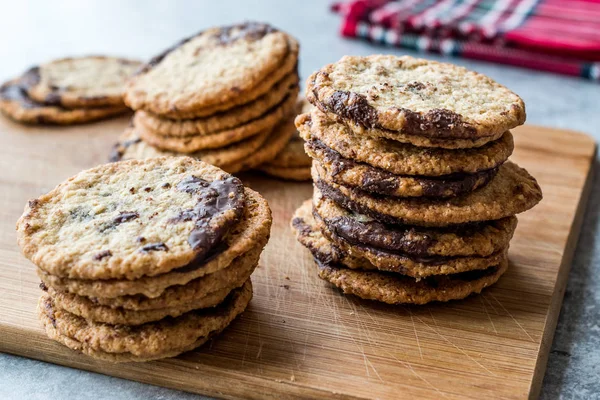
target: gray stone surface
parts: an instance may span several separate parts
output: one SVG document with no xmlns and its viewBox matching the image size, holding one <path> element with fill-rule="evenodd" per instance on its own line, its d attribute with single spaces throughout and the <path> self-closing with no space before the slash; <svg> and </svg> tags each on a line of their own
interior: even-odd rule
<svg viewBox="0 0 600 400">
<path fill-rule="evenodd" d="M 208 26 L 250 19 L 267 21 L 291 33 L 300 39 L 302 45 L 300 71 L 305 79 L 311 71 L 346 54 L 363 55 L 377 53 L 417 54 L 401 50 L 375 46 L 359 41 L 345 40 L 336 35 L 340 19 L 328 11 L 328 2 L 322 0 L 192 1 L 121 1 L 115 0 L 76 2 L 65 0 L 46 1 L 38 0 L 23 2 L 0 2 L 0 15 L 4 16 L 0 29 L 1 80 L 17 74 L 32 64 L 67 55 L 105 53 L 147 58 L 180 39 Z M 550 357 L 542 392 L 542 399 L 600 399 L 600 252 L 599 223 L 600 185 L 595 182 Z M 519 93 L 527 103 L 528 123 L 579 130 L 600 138 L 600 86 L 583 80 L 527 70 L 457 59 L 451 61 L 485 73 Z M 187 399 L 196 397 L 188 394 L 12 356 L 0 354 L 0 399 Z"/>
</svg>

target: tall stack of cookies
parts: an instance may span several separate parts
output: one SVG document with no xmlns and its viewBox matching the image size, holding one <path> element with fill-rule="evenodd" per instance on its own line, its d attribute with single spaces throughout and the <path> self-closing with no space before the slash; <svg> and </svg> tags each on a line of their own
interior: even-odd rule
<svg viewBox="0 0 600 400">
<path fill-rule="evenodd" d="M 45 124 L 68 125 L 90 122 L 122 114 L 129 111 L 123 101 L 124 84 L 140 65 L 139 61 L 105 56 L 87 56 L 57 59 L 31 68 L 19 77 L 4 83 L 0 88 L 0 111 L 13 120 L 28 124 Z"/>
<path fill-rule="evenodd" d="M 215 167 L 189 157 L 163 157 L 106 164 L 80 173 L 59 185 L 49 193 L 29 202 L 17 224 L 18 242 L 23 252 L 37 267 L 44 292 L 39 301 L 38 314 L 49 337 L 71 348 L 96 358 L 114 362 L 144 361 L 174 356 L 198 347 L 227 327 L 247 306 L 252 296 L 251 275 L 268 240 L 271 226 L 271 213 L 267 203 L 259 194 L 243 186 L 238 179 Z"/>
<path fill-rule="evenodd" d="M 192 37 L 183 40 L 152 59 L 129 81 L 124 101 L 136 111 L 132 123 L 120 140 L 115 153 L 116 158 L 185 154 L 210 163 L 232 173 L 253 168 L 271 160 L 284 148 L 295 132 L 293 121 L 299 88 L 297 69 L 299 45 L 293 37 L 266 24 L 250 22 L 243 24 L 207 29 Z"/>
<path fill-rule="evenodd" d="M 306 151 L 313 159 L 314 196 L 297 210 L 291 223 L 299 241 L 311 251 L 319 270 L 319 276 L 348 293 L 364 298 L 390 303 L 423 303 L 464 298 L 496 282 L 508 267 L 507 251 L 518 221 L 515 215 L 531 208 L 541 200 L 542 194 L 536 180 L 523 169 L 507 160 L 514 148 L 511 129 L 525 122 L 525 107 L 518 96 L 489 78 L 457 66 L 408 57 L 375 55 L 366 57 L 346 57 L 317 71 L 308 79 L 306 95 L 316 110 L 298 116 L 296 124 L 305 142 Z"/>
</svg>

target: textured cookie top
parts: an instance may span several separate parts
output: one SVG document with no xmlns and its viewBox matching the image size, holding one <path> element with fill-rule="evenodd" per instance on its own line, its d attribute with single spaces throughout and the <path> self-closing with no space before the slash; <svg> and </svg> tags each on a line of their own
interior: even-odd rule
<svg viewBox="0 0 600 400">
<path fill-rule="evenodd" d="M 266 24 L 251 22 L 238 25 L 210 28 L 182 41 L 154 58 L 130 81 L 126 95 L 126 101 L 133 109 L 145 109 L 158 114 L 166 114 L 173 110 L 187 112 L 228 101 L 249 91 L 263 79 L 273 72 L 289 51 L 289 36 Z"/>
<path fill-rule="evenodd" d="M 377 128 L 436 138 L 475 139 L 501 133 L 525 122 L 525 107 L 520 97 L 488 77 L 455 65 L 404 56 L 400 57 L 389 55 L 374 55 L 366 57 L 346 56 L 335 63 L 327 65 L 307 80 L 307 98 L 324 111 L 332 113 L 343 120 L 366 129 Z"/>
<path fill-rule="evenodd" d="M 53 275 L 81 279 L 138 278 L 144 275 L 157 275 L 207 257 L 231 228 L 239 221 L 244 209 L 244 187 L 238 179 L 211 165 L 186 157 L 159 157 L 140 161 L 134 160 L 103 165 L 80 173 L 59 185 L 49 193 L 29 202 L 22 217 L 17 222 L 18 242 L 24 254 L 41 269 Z"/>
<path fill-rule="evenodd" d="M 123 105 L 123 93 L 126 81 L 135 71 L 140 66 L 140 62 L 121 58 L 101 56 L 88 56 L 84 57 L 58 59 L 31 69 L 23 76 L 29 96 L 36 101 L 48 104 L 59 105 L 69 108 L 106 106 L 111 105 Z"/>
</svg>

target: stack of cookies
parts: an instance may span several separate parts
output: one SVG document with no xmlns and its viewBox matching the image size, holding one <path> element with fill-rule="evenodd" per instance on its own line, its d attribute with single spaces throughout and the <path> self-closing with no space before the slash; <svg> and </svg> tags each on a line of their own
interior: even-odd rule
<svg viewBox="0 0 600 400">
<path fill-rule="evenodd" d="M 307 82 L 307 99 L 317 108 L 295 119 L 307 152 L 313 159 L 314 197 L 297 210 L 291 224 L 299 241 L 312 252 L 321 277 L 347 293 L 392 304 L 407 303 L 421 304 L 463 298 L 496 282 L 508 267 L 507 250 L 517 224 L 516 214 L 528 210 L 542 199 L 541 191 L 535 179 L 508 159 L 514 149 L 511 130 L 525 121 L 524 104 L 518 96 L 489 78 L 457 66 L 408 57 L 375 55 L 367 57 L 345 57 L 313 74 Z"/>
<path fill-rule="evenodd" d="M 96 358 L 114 362 L 143 361 L 173 356 L 198 347 L 227 327 L 247 306 L 252 296 L 251 275 L 269 238 L 271 215 L 267 202 L 257 193 L 243 186 L 238 179 L 213 166 L 188 157 L 164 157 L 107 164 L 82 172 L 59 185 L 49 193 L 29 202 L 17 224 L 18 242 L 23 252 L 37 267 L 44 292 L 39 300 L 38 314 L 49 337 L 71 348 Z"/>
<path fill-rule="evenodd" d="M 29 124 L 53 124 L 66 125 L 89 122 L 122 114 L 128 111 L 123 101 L 123 93 L 126 81 L 140 65 L 139 61 L 103 56 L 89 56 L 85 57 L 59 59 L 31 68 L 21 76 L 4 83 L 0 88 L 0 111 L 13 120 Z"/>
<path fill-rule="evenodd" d="M 117 144 L 116 156 L 123 158 L 138 157 L 149 154 L 186 154 L 213 164 L 231 173 L 253 168 L 271 160 L 284 148 L 295 132 L 293 122 L 298 92 L 297 64 L 299 47 L 297 41 L 289 35 L 266 24 L 257 22 L 207 29 L 192 37 L 183 40 L 152 59 L 129 81 L 124 101 L 136 111 L 131 125 Z"/>
</svg>

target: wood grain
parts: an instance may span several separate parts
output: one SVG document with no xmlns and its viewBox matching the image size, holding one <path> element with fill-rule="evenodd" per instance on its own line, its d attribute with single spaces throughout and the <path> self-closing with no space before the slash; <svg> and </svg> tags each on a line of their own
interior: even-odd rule
<svg viewBox="0 0 600 400">
<path fill-rule="evenodd" d="M 34 311 L 39 292 L 33 266 L 19 254 L 13 227 L 27 200 L 47 191 L 80 170 L 103 162 L 126 123 L 125 119 L 65 129 L 29 128 L 0 120 L 0 201 L 0 351 L 153 384 L 227 398 L 442 398 L 453 399 L 498 397 L 519 399 L 538 396 L 589 189 L 595 145 L 592 139 L 578 133 L 528 126 L 515 130 L 516 150 L 512 159 L 527 169 L 540 181 L 545 197 L 539 206 L 522 216 L 510 250 L 511 269 L 493 288 L 463 301 L 419 307 L 392 307 L 345 296 L 317 278 L 309 253 L 297 244 L 287 224 L 295 208 L 311 195 L 311 184 L 290 183 L 249 175 L 241 177 L 270 201 L 274 217 L 272 236 L 254 278 L 255 296 L 248 311 L 222 335 L 204 348 L 173 359 L 143 364 L 113 365 L 89 359 L 47 339 L 37 321 Z"/>
</svg>

